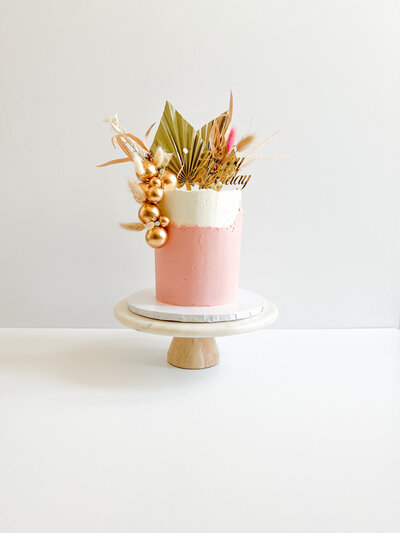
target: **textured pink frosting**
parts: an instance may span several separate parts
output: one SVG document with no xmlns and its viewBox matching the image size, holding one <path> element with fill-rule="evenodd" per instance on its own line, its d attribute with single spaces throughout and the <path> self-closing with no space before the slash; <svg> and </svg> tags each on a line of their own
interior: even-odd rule
<svg viewBox="0 0 400 533">
<path fill-rule="evenodd" d="M 243 212 L 241 208 L 232 226 L 226 228 L 222 227 L 178 226 L 171 222 L 168 228 L 169 239 L 164 247 L 155 250 L 156 292 L 156 297 L 160 302 L 183 306 L 213 306 L 234 303 L 237 297 Z"/>
</svg>

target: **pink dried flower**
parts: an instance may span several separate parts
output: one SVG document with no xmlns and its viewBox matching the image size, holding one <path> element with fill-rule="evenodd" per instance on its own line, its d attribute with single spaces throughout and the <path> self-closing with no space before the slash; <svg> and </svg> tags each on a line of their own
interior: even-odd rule
<svg viewBox="0 0 400 533">
<path fill-rule="evenodd" d="M 235 132 L 236 134 L 235 128 L 232 128 L 229 134 L 227 142 L 227 151 L 229 154 L 233 147 L 235 138 Z"/>
</svg>

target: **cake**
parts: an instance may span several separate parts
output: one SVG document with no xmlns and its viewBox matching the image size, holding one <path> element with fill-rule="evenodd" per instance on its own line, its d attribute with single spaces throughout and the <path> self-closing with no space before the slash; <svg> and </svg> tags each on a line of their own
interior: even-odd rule
<svg viewBox="0 0 400 533">
<path fill-rule="evenodd" d="M 243 212 L 241 205 L 241 190 L 215 191 L 211 189 L 200 189 L 193 191 L 177 189 L 166 192 L 164 200 L 160 203 L 162 211 L 171 221 L 168 227 L 168 243 L 155 251 L 156 299 L 164 303 L 185 306 L 213 306 L 229 304 L 236 301 L 238 288 Z"/>
<path fill-rule="evenodd" d="M 248 149 L 254 139 L 254 134 L 246 135 L 235 143 L 235 129 L 231 127 L 232 113 L 232 93 L 228 110 L 196 131 L 167 101 L 159 126 L 149 149 L 147 139 L 151 131 L 151 126 L 142 140 L 121 128 L 116 115 L 107 120 L 115 133 L 112 139 L 114 146 L 118 145 L 125 154 L 124 158 L 110 161 L 100 166 L 126 162 L 134 162 L 136 178 L 128 182 L 134 198 L 140 205 L 137 222 L 119 223 L 122 228 L 133 231 L 146 231 L 146 242 L 155 249 L 155 296 L 158 301 L 167 304 L 189 307 L 204 307 L 228 305 L 237 301 L 243 216 L 242 193 L 251 176 L 242 172 L 248 163 L 257 158 L 257 152 L 269 139 L 252 149 Z"/>
</svg>

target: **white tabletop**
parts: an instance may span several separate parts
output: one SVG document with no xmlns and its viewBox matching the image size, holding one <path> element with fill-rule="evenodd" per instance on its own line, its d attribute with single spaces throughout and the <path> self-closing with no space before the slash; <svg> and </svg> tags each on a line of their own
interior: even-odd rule
<svg viewBox="0 0 400 533">
<path fill-rule="evenodd" d="M 400 361 L 399 331 L 393 330 L 293 331 L 268 330 L 218 339 L 223 365 L 194 372 L 169 367 L 164 356 L 170 339 L 123 330 L 0 330 L 0 530 L 5 533 L 158 533 L 305 532 L 397 533 L 400 529 Z"/>
</svg>

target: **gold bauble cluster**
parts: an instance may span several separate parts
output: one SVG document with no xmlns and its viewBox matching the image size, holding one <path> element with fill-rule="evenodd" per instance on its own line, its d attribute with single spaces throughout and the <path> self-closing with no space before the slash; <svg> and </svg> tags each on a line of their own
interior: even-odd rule
<svg viewBox="0 0 400 533">
<path fill-rule="evenodd" d="M 170 171 L 165 169 L 159 169 L 152 161 L 144 160 L 142 163 L 141 173 L 135 171 L 140 181 L 140 187 L 146 195 L 146 200 L 141 206 L 138 213 L 139 218 L 144 225 L 154 223 L 153 227 L 147 230 L 146 235 L 146 241 L 152 248 L 160 248 L 165 245 L 168 239 L 168 233 L 166 229 L 169 223 L 168 217 L 163 216 L 158 205 L 163 199 L 166 190 L 176 189 L 178 181 L 176 175 Z"/>
</svg>

